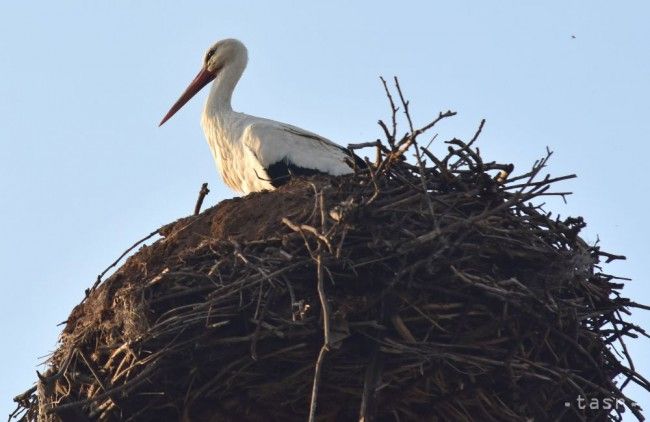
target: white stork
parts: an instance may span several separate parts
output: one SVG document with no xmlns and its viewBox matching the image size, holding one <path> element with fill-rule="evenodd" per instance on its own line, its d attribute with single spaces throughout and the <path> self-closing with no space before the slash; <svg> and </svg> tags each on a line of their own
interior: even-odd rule
<svg viewBox="0 0 650 422">
<path fill-rule="evenodd" d="M 342 175 L 351 173 L 355 165 L 365 167 L 365 163 L 346 149 L 318 135 L 291 125 L 233 111 L 231 105 L 233 91 L 247 64 L 247 50 L 243 43 L 235 39 L 224 39 L 210 47 L 204 57 L 202 69 L 162 120 L 160 126 L 169 119 L 203 87 L 214 80 L 202 114 L 201 123 L 210 148 L 225 183 L 237 192 L 246 193 L 264 190 L 271 190 L 285 183 L 293 176 L 305 176 L 317 174 Z"/>
</svg>

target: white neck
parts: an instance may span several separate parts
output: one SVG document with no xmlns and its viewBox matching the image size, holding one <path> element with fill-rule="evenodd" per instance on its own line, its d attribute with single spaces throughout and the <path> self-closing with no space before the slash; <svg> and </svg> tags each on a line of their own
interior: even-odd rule
<svg viewBox="0 0 650 422">
<path fill-rule="evenodd" d="M 217 113 L 225 111 L 232 111 L 231 100 L 234 89 L 243 73 L 247 63 L 247 58 L 245 54 L 235 56 L 234 59 L 225 65 L 218 74 L 210 89 L 210 92 L 205 105 L 205 112 Z"/>
</svg>

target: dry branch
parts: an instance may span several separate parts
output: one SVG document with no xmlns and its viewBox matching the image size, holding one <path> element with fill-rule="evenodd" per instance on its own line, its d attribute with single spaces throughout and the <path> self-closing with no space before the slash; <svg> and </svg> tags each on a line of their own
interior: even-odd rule
<svg viewBox="0 0 650 422">
<path fill-rule="evenodd" d="M 198 215 L 200 212 L 203 202 L 205 198 L 209 193 L 210 191 L 208 188 L 208 183 L 203 183 L 199 192 L 199 193 L 195 206 L 194 211 L 194 215 Z"/>
</svg>

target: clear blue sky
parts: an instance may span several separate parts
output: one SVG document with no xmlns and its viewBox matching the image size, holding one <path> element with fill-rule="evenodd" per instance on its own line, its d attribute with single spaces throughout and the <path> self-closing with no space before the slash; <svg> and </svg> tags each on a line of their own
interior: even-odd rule
<svg viewBox="0 0 650 422">
<path fill-rule="evenodd" d="M 0 394 L 0 417 L 13 407 L 10 398 L 31 386 L 39 358 L 53 350 L 63 321 L 97 274 L 133 241 L 161 225 L 191 213 L 200 183 L 210 182 L 209 205 L 234 195 L 220 182 L 198 122 L 205 92 L 198 96 L 161 129 L 156 124 L 198 70 L 204 49 L 220 38 L 236 37 L 248 44 L 250 64 L 235 94 L 234 106 L 241 111 L 292 123 L 341 142 L 372 140 L 381 135 L 376 120 L 388 114 L 378 75 L 398 75 L 410 99 L 416 121 L 422 123 L 442 109 L 458 110 L 459 116 L 439 126 L 440 138 L 470 137 L 481 118 L 488 119 L 480 147 L 485 157 L 515 163 L 520 170 L 528 167 L 548 146 L 556 152 L 549 169 L 553 174 L 577 173 L 580 178 L 563 186 L 575 192 L 567 205 L 554 201 L 548 208 L 562 214 L 584 215 L 589 224 L 584 236 L 592 242 L 599 235 L 606 250 L 627 255 L 629 261 L 608 267 L 618 275 L 634 278 L 625 292 L 638 301 L 649 303 L 648 188 L 646 180 L 650 153 L 650 53 L 650 3 L 643 1 L 523 1 L 365 2 L 245 2 L 108 1 L 4 2 L 0 5 L 0 232 L 0 323 L 2 327 Z M 630 344 L 637 366 L 650 376 L 650 341 L 642 340 Z M 630 393 L 644 407 L 650 408 L 650 395 L 635 390 Z M 634 313 L 633 319 L 650 327 L 649 313 Z"/>
</svg>

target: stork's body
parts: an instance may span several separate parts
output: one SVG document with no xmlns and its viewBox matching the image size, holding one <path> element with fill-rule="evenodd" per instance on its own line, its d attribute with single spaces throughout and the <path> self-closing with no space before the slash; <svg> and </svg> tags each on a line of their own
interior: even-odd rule
<svg viewBox="0 0 650 422">
<path fill-rule="evenodd" d="M 273 189 L 287 182 L 292 176 L 311 175 L 321 173 L 336 176 L 351 173 L 356 159 L 358 165 L 363 165 L 362 161 L 352 155 L 345 149 L 318 135 L 290 125 L 233 111 L 231 105 L 232 93 L 247 64 L 247 52 L 245 46 L 237 40 L 227 39 L 217 43 L 206 52 L 203 69 L 163 120 L 162 124 L 184 105 L 191 97 L 210 81 L 214 80 L 202 114 L 201 124 L 218 168 L 225 183 L 236 191 L 244 193 Z"/>
</svg>

